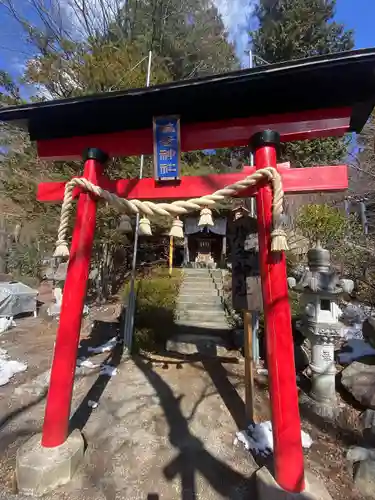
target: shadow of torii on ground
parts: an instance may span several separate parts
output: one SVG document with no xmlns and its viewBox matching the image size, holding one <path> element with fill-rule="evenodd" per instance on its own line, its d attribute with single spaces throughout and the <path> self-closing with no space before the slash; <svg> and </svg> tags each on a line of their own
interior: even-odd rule
<svg viewBox="0 0 375 500">
<path fill-rule="evenodd" d="M 181 408 L 181 396 L 176 397 L 171 388 L 158 373 L 153 370 L 150 363 L 135 357 L 134 362 L 155 390 L 160 400 L 160 404 L 164 411 L 169 428 L 169 442 L 178 452 L 178 456 L 163 468 L 164 477 L 170 482 L 179 475 L 181 479 L 181 500 L 193 500 L 197 499 L 196 473 L 202 475 L 215 491 L 227 498 L 235 491 L 243 496 L 237 498 L 251 498 L 251 494 L 255 495 L 255 487 L 251 474 L 247 477 L 233 469 L 229 466 L 212 455 L 205 447 L 203 442 L 191 433 L 188 421 L 183 414 Z"/>
</svg>

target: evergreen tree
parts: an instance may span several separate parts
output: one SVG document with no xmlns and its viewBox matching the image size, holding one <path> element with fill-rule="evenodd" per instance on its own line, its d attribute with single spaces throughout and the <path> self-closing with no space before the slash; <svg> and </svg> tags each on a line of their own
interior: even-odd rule
<svg viewBox="0 0 375 500">
<path fill-rule="evenodd" d="M 334 21 L 336 0 L 261 0 L 255 12 L 255 17 L 259 24 L 259 28 L 251 33 L 253 52 L 269 63 L 274 63 L 350 50 L 354 47 L 353 31 L 345 29 L 344 25 Z M 283 160 L 289 160 L 294 167 L 304 167 L 312 165 L 338 163 L 344 160 L 347 153 L 348 140 L 340 138 L 329 138 L 310 141 L 302 141 L 288 144 L 283 146 L 282 153 Z"/>
<path fill-rule="evenodd" d="M 112 40 L 117 40 L 125 36 L 129 40 L 138 42 L 147 49 L 152 49 L 166 64 L 173 79 L 177 80 L 237 69 L 239 65 L 234 52 L 234 46 L 228 42 L 227 35 L 221 18 L 213 0 L 128 0 L 117 16 L 109 30 L 109 35 Z"/>
</svg>

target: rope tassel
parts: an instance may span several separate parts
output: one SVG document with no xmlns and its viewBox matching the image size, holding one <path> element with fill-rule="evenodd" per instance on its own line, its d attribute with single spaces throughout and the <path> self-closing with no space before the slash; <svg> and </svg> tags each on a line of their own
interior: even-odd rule
<svg viewBox="0 0 375 500">
<path fill-rule="evenodd" d="M 280 175 L 274 167 L 266 167 L 255 172 L 244 179 L 208 195 L 188 200 L 180 200 L 170 203 L 154 203 L 149 201 L 127 200 L 105 190 L 84 178 L 74 178 L 65 185 L 64 199 L 61 210 L 59 230 L 54 257 L 69 257 L 69 251 L 67 241 L 67 235 L 70 212 L 73 202 L 73 190 L 77 186 L 116 207 L 119 211 L 129 214 L 140 214 L 145 217 L 150 217 L 155 215 L 175 217 L 199 210 L 205 209 L 234 196 L 243 190 L 255 185 L 265 179 L 271 183 L 273 191 L 273 223 L 271 251 L 280 252 L 288 249 L 286 234 L 282 227 L 281 219 L 284 195 Z"/>
<path fill-rule="evenodd" d="M 144 217 L 140 219 L 139 224 L 139 234 L 143 236 L 151 236 L 152 234 L 151 225 L 149 219 L 146 217 Z"/>
<path fill-rule="evenodd" d="M 198 227 L 213 226 L 214 226 L 214 224 L 212 216 L 212 211 L 208 208 L 206 207 L 202 209 L 200 213 L 200 218 L 198 222 Z"/>
<path fill-rule="evenodd" d="M 173 236 L 173 237 L 181 239 L 184 238 L 183 225 L 183 223 L 177 216 L 173 221 L 171 229 L 170 228 L 169 236 Z"/>
</svg>

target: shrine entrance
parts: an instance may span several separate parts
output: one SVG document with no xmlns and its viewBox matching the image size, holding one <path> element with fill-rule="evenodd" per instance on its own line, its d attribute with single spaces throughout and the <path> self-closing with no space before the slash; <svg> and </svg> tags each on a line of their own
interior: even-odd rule
<svg viewBox="0 0 375 500">
<path fill-rule="evenodd" d="M 221 268 L 225 267 L 226 256 L 227 238 L 226 234 L 227 230 L 227 211 L 221 211 L 216 217 L 213 217 L 213 225 L 200 227 L 198 224 L 199 220 L 199 215 L 187 217 L 184 221 L 185 240 L 184 243 L 185 253 L 184 266 L 191 268 Z"/>
<path fill-rule="evenodd" d="M 262 287 L 274 448 L 274 466 L 277 488 L 297 494 L 305 489 L 303 452 L 294 361 L 291 316 L 286 275 L 286 234 L 282 227 L 283 192 L 298 193 L 345 190 L 349 186 L 346 165 L 290 169 L 276 163 L 281 141 L 294 141 L 342 135 L 348 132 L 360 132 L 373 109 L 375 100 L 375 51 L 368 49 L 289 62 L 142 89 L 68 99 L 58 102 L 50 101 L 0 109 L 0 120 L 25 128 L 36 143 L 40 158 L 66 161 L 84 159 L 83 175 L 66 182 L 41 183 L 38 188 L 38 200 L 45 202 L 63 202 L 56 250 L 57 255 L 69 255 L 68 245 L 69 215 L 74 199 L 79 199 L 53 361 L 42 436 L 34 436 L 23 448 L 24 463 L 18 462 L 18 475 L 25 483 L 18 487 L 25 490 L 35 483 L 52 486 L 69 480 L 83 454 L 83 438 L 69 436 L 69 420 L 81 324 L 95 230 L 97 204 L 102 200 L 127 213 L 141 215 L 144 227 L 151 228 L 148 218 L 157 215 L 171 218 L 175 226 L 181 229 L 180 217 L 198 210 L 206 214 L 218 203 L 232 197 L 257 197 L 259 260 Z M 164 112 L 161 122 L 162 133 L 170 134 L 176 123 L 181 123 L 176 151 L 165 151 L 165 143 L 156 151 L 165 159 L 173 160 L 179 152 L 251 145 L 256 165 L 236 172 L 203 176 L 182 176 L 170 165 L 164 165 L 158 177 L 141 179 L 110 179 L 105 173 L 106 161 L 111 157 L 152 154 L 154 150 L 153 134 L 155 118 Z M 199 246 L 200 259 L 211 260 L 214 246 L 202 237 Z M 77 446 L 71 455 L 72 439 Z M 65 461 L 63 468 L 59 460 L 62 455 Z M 267 495 L 269 488 L 265 486 L 263 492 Z"/>
</svg>

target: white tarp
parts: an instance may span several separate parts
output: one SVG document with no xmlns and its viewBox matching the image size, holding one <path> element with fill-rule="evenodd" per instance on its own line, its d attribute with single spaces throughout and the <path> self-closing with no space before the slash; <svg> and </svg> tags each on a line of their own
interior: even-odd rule
<svg viewBox="0 0 375 500">
<path fill-rule="evenodd" d="M 31 288 L 19 282 L 2 282 L 0 285 L 0 317 L 13 317 L 19 314 L 28 313 L 36 313 L 38 291 Z"/>
</svg>

